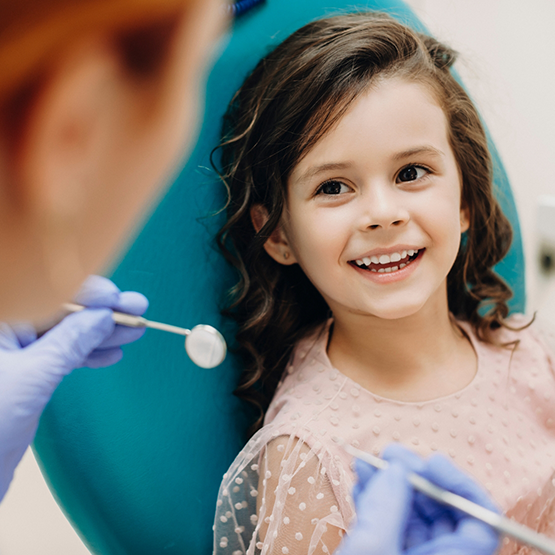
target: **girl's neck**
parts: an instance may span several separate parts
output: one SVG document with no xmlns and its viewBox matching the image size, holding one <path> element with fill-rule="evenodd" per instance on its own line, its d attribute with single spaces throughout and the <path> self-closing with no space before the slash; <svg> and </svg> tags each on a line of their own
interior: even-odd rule
<svg viewBox="0 0 555 555">
<path fill-rule="evenodd" d="M 449 313 L 446 304 L 444 309 L 426 308 L 409 317 L 396 320 L 389 320 L 357 315 L 336 315 L 332 334 L 328 347 L 328 353 L 331 363 L 343 373 L 377 395 L 402 401 L 424 401 L 456 392 L 466 386 L 474 377 L 477 367 L 476 354 L 470 342 Z"/>
</svg>

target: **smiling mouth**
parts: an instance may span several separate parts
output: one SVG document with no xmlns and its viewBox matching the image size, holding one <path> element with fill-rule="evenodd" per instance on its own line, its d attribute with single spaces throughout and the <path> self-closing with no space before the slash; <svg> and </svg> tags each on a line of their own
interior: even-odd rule
<svg viewBox="0 0 555 555">
<path fill-rule="evenodd" d="M 349 263 L 361 269 L 378 273 L 391 273 L 403 269 L 414 261 L 425 249 L 414 250 L 410 249 L 411 250 L 394 253 L 390 255 L 386 255 L 367 257 L 351 261 Z"/>
</svg>

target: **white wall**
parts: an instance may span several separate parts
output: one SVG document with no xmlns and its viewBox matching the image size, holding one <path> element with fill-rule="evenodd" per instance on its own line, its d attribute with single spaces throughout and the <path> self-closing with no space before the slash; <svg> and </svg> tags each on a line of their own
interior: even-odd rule
<svg viewBox="0 0 555 555">
<path fill-rule="evenodd" d="M 0 507 L 0 554 L 5 555 L 88 555 L 89 553 L 55 502 L 47 487 L 30 450 L 28 450 L 16 472 L 16 477 Z"/>
<path fill-rule="evenodd" d="M 519 213 L 527 262 L 528 312 L 548 305 L 555 309 L 553 284 L 543 282 L 538 273 L 536 238 L 536 199 L 543 194 L 555 194 L 555 175 L 551 169 L 555 156 L 555 35 L 552 30 L 555 19 L 555 3 L 551 0 L 531 0 L 527 2 L 510 0 L 408 0 L 433 34 L 460 52 L 460 58 L 456 66 L 479 109 L 491 133 L 502 158 L 511 181 Z"/>
<path fill-rule="evenodd" d="M 555 22 L 555 1 L 548 0 L 408 0 L 433 34 L 462 53 L 457 67 L 484 117 L 504 162 L 513 186 L 521 221 L 527 259 L 527 279 L 530 309 L 541 307 L 555 309 L 555 287 L 552 283 L 541 283 L 537 272 L 535 239 L 535 222 L 536 200 L 540 194 L 555 194 L 555 34 L 552 27 Z M 39 473 L 32 457 L 29 453 L 20 467 L 9 494 L 0 508 L 0 552 L 4 555 L 86 555 L 86 550 L 53 501 Z"/>
</svg>

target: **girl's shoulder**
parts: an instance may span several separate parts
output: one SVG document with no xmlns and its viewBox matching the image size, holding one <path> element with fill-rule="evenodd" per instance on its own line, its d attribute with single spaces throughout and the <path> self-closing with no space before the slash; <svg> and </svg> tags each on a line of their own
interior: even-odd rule
<svg viewBox="0 0 555 555">
<path fill-rule="evenodd" d="M 520 313 L 514 313 L 504 320 L 505 325 L 493 331 L 488 342 L 478 340 L 474 329 L 466 322 L 461 322 L 461 327 L 472 336 L 473 342 L 479 351 L 479 357 L 485 362 L 509 355 L 510 359 L 510 367 L 534 368 L 539 372 L 541 368 L 545 368 L 544 376 L 552 378 L 555 373 L 555 327 L 552 322 L 541 317 L 527 315 Z"/>
<path fill-rule="evenodd" d="M 544 345 L 553 358 L 555 358 L 555 315 L 551 314 L 545 314 L 540 311 L 536 316 L 534 322 L 531 327 L 533 332 Z"/>
<path fill-rule="evenodd" d="M 555 323 L 552 317 L 548 318 L 541 314 L 536 314 L 531 316 L 520 313 L 514 313 L 508 317 L 505 321 L 506 326 L 497 330 L 497 334 L 503 343 L 515 343 L 515 351 L 523 354 L 530 351 L 537 355 L 538 351 L 552 359 L 555 352 Z"/>
<path fill-rule="evenodd" d="M 504 320 L 504 325 L 494 330 L 490 334 L 488 342 L 482 341 L 480 343 L 488 345 L 494 350 L 497 346 L 509 346 L 514 345 L 515 349 L 524 350 L 534 344 L 541 343 L 543 347 L 551 351 L 555 351 L 555 320 L 536 315 L 531 316 L 521 313 L 513 313 Z M 479 342 L 477 332 L 468 321 L 456 319 L 461 328 L 476 341 Z"/>
</svg>

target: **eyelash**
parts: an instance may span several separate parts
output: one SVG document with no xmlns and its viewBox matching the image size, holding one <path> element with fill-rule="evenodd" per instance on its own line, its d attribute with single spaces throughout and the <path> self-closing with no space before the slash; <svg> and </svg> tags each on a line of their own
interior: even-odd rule
<svg viewBox="0 0 555 555">
<path fill-rule="evenodd" d="M 429 176 L 432 172 L 429 168 L 420 164 L 408 164 L 399 171 L 395 179 L 397 183 L 397 181 L 400 175 L 406 170 L 410 168 L 413 168 L 423 170 L 426 174 L 420 178 L 413 180 L 401 182 L 399 183 L 410 183 L 420 181 L 425 178 Z"/>
<path fill-rule="evenodd" d="M 407 169 L 412 168 L 423 170 L 427 174 L 416 179 L 408 181 L 402 181 L 399 183 L 406 183 L 417 182 L 425 178 L 433 172 L 427 167 L 419 164 L 408 164 L 401 169 L 398 173 L 395 179 L 396 183 L 400 175 Z M 315 192 L 315 196 L 323 194 L 323 188 L 327 185 L 333 183 L 338 183 L 347 187 L 349 186 L 341 181 L 335 179 L 327 180 L 321 184 L 319 186 Z M 339 196 L 339 194 L 335 195 L 331 194 L 325 196 Z"/>
<path fill-rule="evenodd" d="M 329 179 L 331 180 L 327 180 L 321 184 L 319 186 L 315 192 L 315 196 L 317 195 L 324 194 L 323 192 L 323 188 L 327 185 L 334 183 L 337 183 L 346 187 L 348 187 L 348 185 L 347 185 L 341 181 L 334 179 Z M 332 194 L 328 195 L 325 196 L 339 196 L 339 194 L 335 195 Z"/>
</svg>

